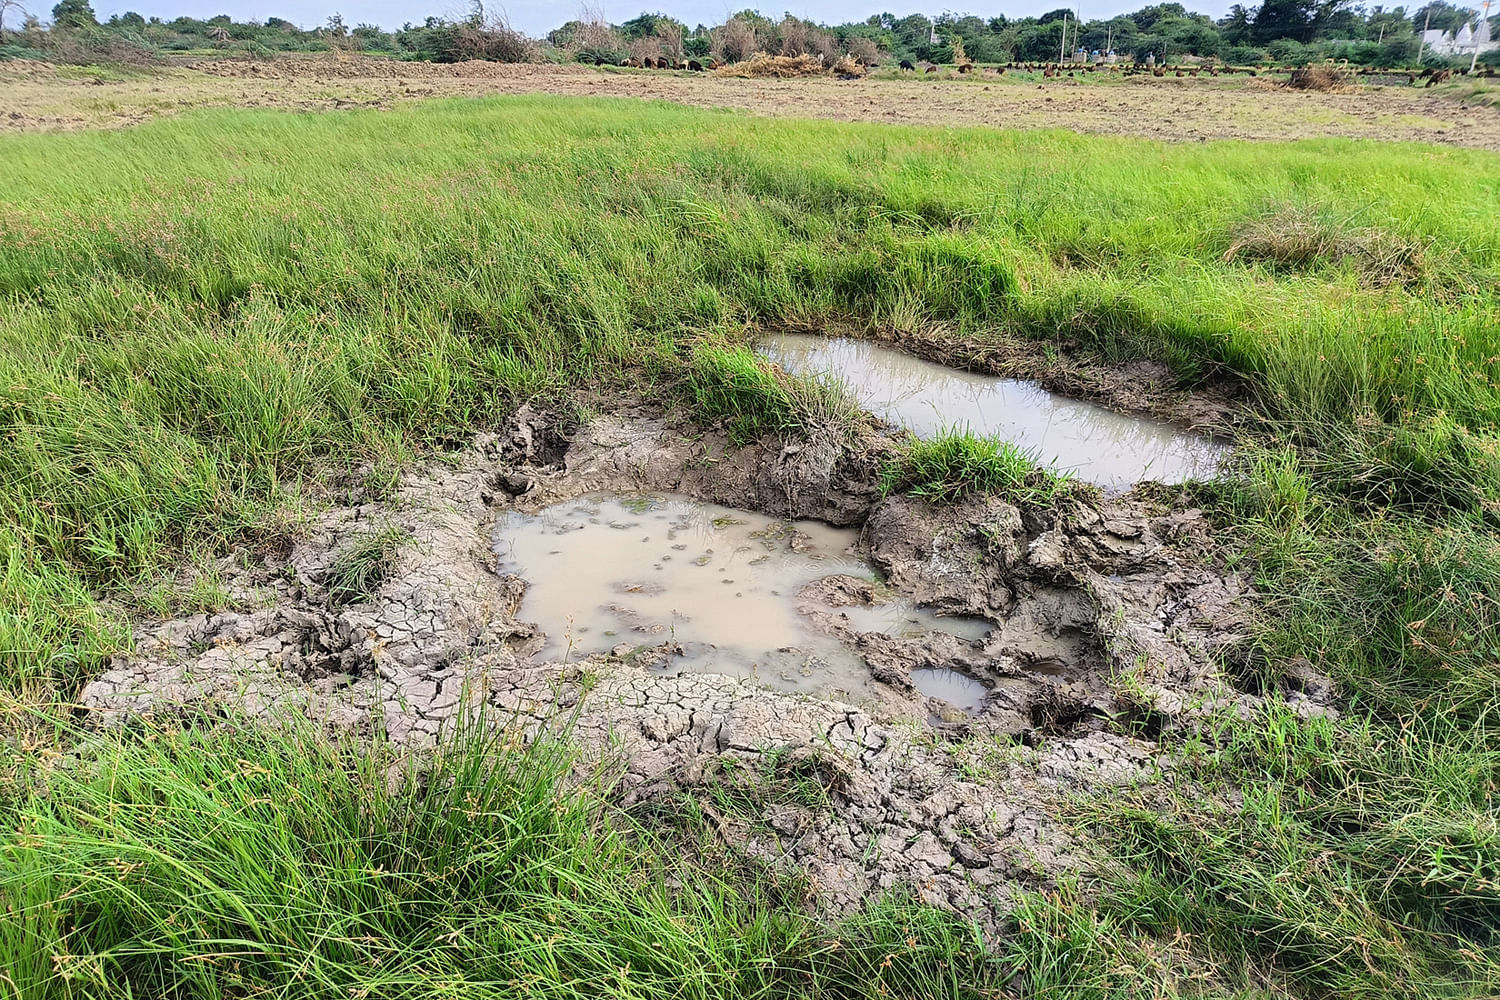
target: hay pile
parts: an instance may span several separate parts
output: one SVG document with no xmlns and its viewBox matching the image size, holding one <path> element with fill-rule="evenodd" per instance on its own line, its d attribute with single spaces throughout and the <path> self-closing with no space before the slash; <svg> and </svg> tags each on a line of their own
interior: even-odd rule
<svg viewBox="0 0 1500 1000">
<path fill-rule="evenodd" d="M 843 76 L 864 76 L 865 67 L 848 55 L 842 56 L 831 65 L 826 65 L 820 57 L 812 55 L 788 56 L 773 56 L 763 52 L 757 52 L 746 60 L 720 67 L 716 72 L 720 76 L 743 78 L 790 78 L 832 75 Z"/>
<path fill-rule="evenodd" d="M 1354 76 L 1346 67 L 1329 64 L 1322 64 L 1293 70 L 1286 85 L 1292 89 L 1308 91 L 1334 92 L 1346 90 L 1354 84 Z"/>
</svg>

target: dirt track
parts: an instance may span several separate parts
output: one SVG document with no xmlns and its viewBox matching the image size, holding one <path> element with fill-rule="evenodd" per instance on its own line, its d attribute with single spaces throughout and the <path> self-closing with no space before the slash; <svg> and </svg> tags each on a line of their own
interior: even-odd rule
<svg viewBox="0 0 1500 1000">
<path fill-rule="evenodd" d="M 1413 87 L 1370 87 L 1347 93 L 1293 92 L 1259 79 L 1036 80 L 1012 76 L 971 79 L 751 80 L 700 74 L 599 70 L 577 66 L 429 65 L 370 59 L 331 60 L 319 57 L 261 63 L 219 61 L 178 68 L 98 75 L 77 68 L 16 63 L 0 64 L 0 131 L 125 126 L 196 107 L 383 108 L 418 98 L 534 93 L 661 100 L 697 106 L 734 108 L 755 114 L 908 124 L 1065 128 L 1083 132 L 1193 141 L 1220 138 L 1267 140 L 1338 137 L 1423 141 L 1500 150 L 1500 108 L 1465 105 Z"/>
</svg>

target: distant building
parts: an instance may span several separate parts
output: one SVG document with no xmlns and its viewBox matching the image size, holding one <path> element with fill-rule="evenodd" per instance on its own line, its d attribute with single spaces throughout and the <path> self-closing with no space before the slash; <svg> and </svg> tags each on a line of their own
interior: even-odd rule
<svg viewBox="0 0 1500 1000">
<path fill-rule="evenodd" d="M 1500 43 L 1492 40 L 1490 23 L 1486 20 L 1481 20 L 1476 24 L 1464 24 L 1455 35 L 1436 29 L 1431 29 L 1423 32 L 1422 41 L 1427 50 L 1437 55 L 1448 56 L 1471 56 L 1475 54 L 1482 54 L 1500 48 Z"/>
</svg>

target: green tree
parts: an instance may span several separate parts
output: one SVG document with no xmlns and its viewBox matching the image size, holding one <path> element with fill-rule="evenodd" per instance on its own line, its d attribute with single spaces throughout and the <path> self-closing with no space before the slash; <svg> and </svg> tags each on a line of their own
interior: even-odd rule
<svg viewBox="0 0 1500 1000">
<path fill-rule="evenodd" d="M 54 27 L 71 28 L 93 27 L 98 25 L 96 15 L 88 0 L 61 0 L 51 9 Z"/>
</svg>

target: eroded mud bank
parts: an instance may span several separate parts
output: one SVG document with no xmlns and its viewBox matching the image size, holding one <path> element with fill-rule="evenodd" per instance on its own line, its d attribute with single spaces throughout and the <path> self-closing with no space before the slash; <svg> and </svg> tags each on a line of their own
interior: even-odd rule
<svg viewBox="0 0 1500 1000">
<path fill-rule="evenodd" d="M 1067 499 L 1055 510 L 1023 510 L 995 498 L 942 508 L 878 492 L 878 466 L 890 440 L 872 434 L 844 443 L 731 445 L 725 438 L 647 411 L 607 416 L 573 427 L 524 407 L 507 428 L 407 481 L 394 502 L 330 511 L 277 559 L 229 559 L 234 609 L 142 627 L 136 648 L 85 689 L 82 700 L 105 724 L 138 712 L 296 712 L 353 730 L 382 725 L 398 740 L 425 747 L 466 710 L 488 705 L 488 718 L 533 732 L 567 726 L 587 759 L 617 767 L 620 804 L 638 810 L 674 809 L 680 793 L 713 782 L 750 783 L 757 806 L 742 815 L 709 811 L 725 837 L 748 852 L 807 870 L 825 906 L 846 911 L 877 890 L 902 887 L 994 926 L 1014 885 L 1045 883 L 1089 861 L 1059 818 L 1065 796 L 1172 780 L 1171 762 L 1148 737 L 1217 709 L 1254 711 L 1259 699 L 1228 681 L 1248 650 L 1246 582 L 1224 568 L 1204 515 L 1157 500 L 1161 491 L 1141 490 L 1111 500 Z M 886 576 L 882 587 L 843 573 L 815 580 L 802 589 L 808 620 L 864 657 L 873 681 L 855 704 L 774 690 L 732 676 L 658 669 L 673 651 L 657 639 L 623 641 L 609 652 L 566 664 L 536 657 L 547 637 L 517 614 L 527 582 L 499 571 L 491 537 L 496 517 L 591 493 L 671 493 L 782 517 L 858 527 L 864 553 Z M 839 613 L 880 600 L 883 587 L 942 613 L 982 618 L 993 626 L 982 640 L 937 631 L 896 636 L 860 629 L 861 615 Z M 363 600 L 336 608 L 327 600 L 330 568 L 362 538 L 392 526 L 406 537 L 386 578 Z M 912 672 L 953 670 L 983 685 L 983 704 L 958 705 L 923 697 Z M 1314 679 L 1287 696 L 1310 711 L 1326 710 L 1328 690 Z M 785 778 L 811 779 L 828 793 L 819 803 L 777 791 Z"/>
</svg>

